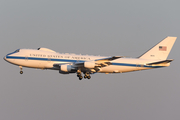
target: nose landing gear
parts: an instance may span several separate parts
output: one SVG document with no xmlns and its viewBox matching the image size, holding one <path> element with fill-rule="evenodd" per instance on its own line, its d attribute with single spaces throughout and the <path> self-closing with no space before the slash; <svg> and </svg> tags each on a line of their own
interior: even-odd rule
<svg viewBox="0 0 180 120">
<path fill-rule="evenodd" d="M 22 67 L 23 66 L 19 66 L 20 68 L 20 74 L 23 74 Z"/>
</svg>

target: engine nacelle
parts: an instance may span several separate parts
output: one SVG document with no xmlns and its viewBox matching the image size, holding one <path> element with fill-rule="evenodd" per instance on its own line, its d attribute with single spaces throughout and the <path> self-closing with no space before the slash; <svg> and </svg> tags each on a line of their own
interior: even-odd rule
<svg viewBox="0 0 180 120">
<path fill-rule="evenodd" d="M 67 72 L 69 72 L 74 68 L 70 65 L 68 65 L 64 64 L 66 65 L 61 65 L 60 67 L 60 71 Z"/>
<path fill-rule="evenodd" d="M 84 62 L 84 67 L 87 68 L 94 68 L 95 66 L 95 62 L 93 61 L 89 62 Z"/>
</svg>

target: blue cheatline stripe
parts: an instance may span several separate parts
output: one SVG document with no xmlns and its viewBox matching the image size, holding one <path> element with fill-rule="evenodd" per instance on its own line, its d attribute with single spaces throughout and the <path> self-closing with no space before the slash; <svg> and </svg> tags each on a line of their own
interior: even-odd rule
<svg viewBox="0 0 180 120">
<path fill-rule="evenodd" d="M 35 60 L 50 61 L 65 62 L 86 62 L 82 60 L 75 60 L 61 59 L 56 59 L 42 58 L 28 57 L 24 57 L 10 56 L 7 55 L 6 58 L 9 59 L 20 59 Z M 124 66 L 135 67 L 141 67 L 152 68 L 156 68 L 165 67 L 163 66 L 149 66 L 145 65 L 141 66 L 139 65 L 137 66 L 137 64 L 133 64 L 121 63 L 113 63 L 110 65 Z"/>
<path fill-rule="evenodd" d="M 132 64 L 122 63 L 112 63 L 112 65 L 124 66 L 137 67 L 137 65 L 136 64 Z"/>
<path fill-rule="evenodd" d="M 6 58 L 9 59 L 23 59 L 32 60 L 36 60 L 49 61 L 56 61 L 60 62 L 58 61 L 63 62 L 83 62 L 85 61 L 79 60 L 74 60 L 62 59 L 58 59 L 46 58 L 42 58 L 28 57 L 22 57 L 12 56 L 8 56 L 7 54 Z"/>
<path fill-rule="evenodd" d="M 152 66 L 142 65 L 144 66 L 139 65 L 137 66 L 137 64 L 133 64 L 121 63 L 112 63 L 112 65 L 125 66 L 134 67 L 141 67 L 152 68 L 156 68 L 165 67 L 163 66 Z"/>
</svg>

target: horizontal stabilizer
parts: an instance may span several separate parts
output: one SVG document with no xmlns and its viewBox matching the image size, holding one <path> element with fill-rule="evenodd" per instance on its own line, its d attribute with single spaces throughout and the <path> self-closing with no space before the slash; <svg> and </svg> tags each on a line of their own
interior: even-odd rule
<svg viewBox="0 0 180 120">
<path fill-rule="evenodd" d="M 161 64 L 165 64 L 169 63 L 173 61 L 173 59 L 169 59 L 169 60 L 160 61 L 151 63 L 145 64 L 148 65 L 154 65 Z"/>
</svg>

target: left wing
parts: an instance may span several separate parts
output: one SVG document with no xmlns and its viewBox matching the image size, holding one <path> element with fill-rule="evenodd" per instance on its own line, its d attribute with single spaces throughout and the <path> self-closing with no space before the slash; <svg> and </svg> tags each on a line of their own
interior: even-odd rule
<svg viewBox="0 0 180 120">
<path fill-rule="evenodd" d="M 120 58 L 122 58 L 122 56 L 113 56 L 111 57 L 99 59 L 94 60 L 96 61 L 100 61 L 98 62 L 105 61 L 110 61 Z"/>
<path fill-rule="evenodd" d="M 67 63 L 63 64 L 55 63 L 53 66 L 56 68 L 62 70 L 60 71 L 68 72 L 73 71 L 73 72 L 78 70 L 79 69 L 87 71 L 90 71 L 94 73 L 95 72 L 99 71 L 101 67 L 105 67 L 106 66 L 111 65 L 111 61 L 121 58 L 123 57 L 121 56 L 113 56 L 111 57 L 105 58 L 93 60 L 94 61 L 85 61 L 81 62 Z"/>
<path fill-rule="evenodd" d="M 122 56 L 113 56 L 111 57 L 99 59 L 97 59 L 93 61 L 77 62 L 73 64 L 76 66 L 79 67 L 85 66 L 83 67 L 89 68 L 100 67 L 104 67 L 109 65 L 112 63 L 110 61 L 117 59 L 122 58 Z M 88 67 L 91 66 L 93 67 Z"/>
</svg>

